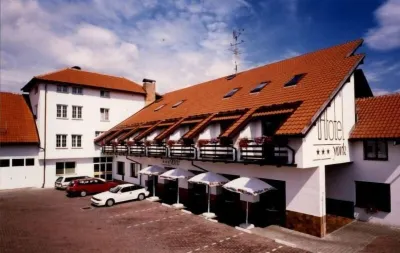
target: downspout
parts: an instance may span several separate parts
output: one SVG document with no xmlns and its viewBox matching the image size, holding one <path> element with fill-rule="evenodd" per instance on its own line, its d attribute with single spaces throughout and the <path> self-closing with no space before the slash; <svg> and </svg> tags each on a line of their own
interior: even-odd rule
<svg viewBox="0 0 400 253">
<path fill-rule="evenodd" d="M 192 166 L 197 168 L 205 172 L 210 172 L 205 169 L 193 163 L 195 162 L 192 160 L 191 159 L 191 164 Z"/>
<path fill-rule="evenodd" d="M 45 85 L 45 105 L 44 122 L 44 146 L 43 150 L 44 152 L 43 169 L 43 181 L 42 188 L 46 187 L 45 186 L 46 178 L 46 156 L 47 144 L 46 140 L 47 134 L 47 82 Z"/>
</svg>

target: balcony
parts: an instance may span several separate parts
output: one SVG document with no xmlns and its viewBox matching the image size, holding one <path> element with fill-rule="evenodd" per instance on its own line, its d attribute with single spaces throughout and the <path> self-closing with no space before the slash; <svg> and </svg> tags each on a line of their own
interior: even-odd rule
<svg viewBox="0 0 400 253">
<path fill-rule="evenodd" d="M 107 146 L 102 146 L 101 148 L 101 152 L 104 154 L 114 154 L 114 146 L 110 145 L 105 145 Z"/>
<path fill-rule="evenodd" d="M 242 139 L 239 143 L 240 149 L 240 161 L 244 163 L 266 164 L 271 165 L 283 165 L 294 164 L 294 151 L 286 144 L 281 143 L 280 146 L 276 143 L 271 142 L 262 140 L 261 141 L 253 140 L 247 140 Z"/>
<path fill-rule="evenodd" d="M 170 152 L 169 153 L 170 158 L 183 159 L 187 159 L 189 160 L 196 159 L 197 149 L 193 146 L 195 145 L 190 145 L 174 144 L 169 148 Z"/>
<path fill-rule="evenodd" d="M 168 153 L 168 150 L 166 146 L 164 145 L 163 145 L 154 144 L 147 147 L 147 156 L 150 157 L 167 157 Z"/>
<path fill-rule="evenodd" d="M 199 146 L 198 151 L 199 149 L 199 154 L 198 156 L 199 160 L 212 161 L 222 161 L 229 162 L 236 161 L 236 155 L 237 151 L 235 147 L 232 145 L 222 145 L 219 143 L 202 143 L 202 140 L 199 140 Z"/>
<path fill-rule="evenodd" d="M 128 147 L 124 145 L 125 146 L 119 145 L 118 145 L 114 147 L 114 154 L 119 155 L 126 155 L 128 152 Z"/>
<path fill-rule="evenodd" d="M 128 154 L 132 156 L 146 156 L 146 147 L 143 145 L 131 145 L 129 146 L 129 150 Z"/>
</svg>

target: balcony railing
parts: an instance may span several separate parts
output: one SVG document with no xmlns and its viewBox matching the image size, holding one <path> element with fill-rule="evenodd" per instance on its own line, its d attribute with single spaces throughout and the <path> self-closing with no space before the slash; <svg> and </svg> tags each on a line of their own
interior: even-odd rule
<svg viewBox="0 0 400 253">
<path fill-rule="evenodd" d="M 106 145 L 108 146 L 103 146 L 102 145 L 101 150 L 103 154 L 114 154 L 114 146 L 110 145 Z"/>
<path fill-rule="evenodd" d="M 115 154 L 120 155 L 126 155 L 128 152 L 128 147 L 124 145 L 125 146 L 119 145 L 117 146 L 115 146 L 114 151 Z"/>
<path fill-rule="evenodd" d="M 294 153 L 289 146 L 279 146 L 272 144 L 267 143 L 259 144 L 253 143 L 248 145 L 245 147 L 240 147 L 240 158 L 239 160 L 245 163 L 269 164 L 294 164 Z"/>
<path fill-rule="evenodd" d="M 147 147 L 147 156 L 152 157 L 167 157 L 168 153 L 168 150 L 166 146 L 164 145 L 151 145 Z"/>
<path fill-rule="evenodd" d="M 142 145 L 132 145 L 130 146 L 129 147 L 129 155 L 134 156 L 146 156 L 146 147 Z"/>
<path fill-rule="evenodd" d="M 179 144 L 174 144 L 176 145 L 172 145 L 169 149 L 169 154 L 171 158 L 184 159 L 196 159 L 197 149 L 192 145 L 188 146 Z"/>
<path fill-rule="evenodd" d="M 198 158 L 202 160 L 215 161 L 236 161 L 236 148 L 232 145 L 224 146 L 217 143 L 218 144 L 207 144 L 199 147 L 199 154 Z"/>
</svg>

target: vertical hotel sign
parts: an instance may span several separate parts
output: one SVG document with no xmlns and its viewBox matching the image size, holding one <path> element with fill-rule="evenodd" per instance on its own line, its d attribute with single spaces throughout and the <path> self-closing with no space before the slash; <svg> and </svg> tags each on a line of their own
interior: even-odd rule
<svg viewBox="0 0 400 253">
<path fill-rule="evenodd" d="M 347 146 L 347 140 L 345 136 L 344 128 L 343 105 L 343 98 L 342 94 L 334 99 L 331 104 L 321 115 L 316 123 L 316 127 L 317 141 L 313 144 L 314 150 L 313 161 L 328 160 L 339 160 L 343 158 L 347 157 L 348 153 Z"/>
</svg>

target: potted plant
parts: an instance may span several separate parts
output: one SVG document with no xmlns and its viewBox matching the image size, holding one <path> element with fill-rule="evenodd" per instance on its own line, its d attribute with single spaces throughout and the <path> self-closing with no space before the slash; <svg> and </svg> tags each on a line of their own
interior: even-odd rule
<svg viewBox="0 0 400 253">
<path fill-rule="evenodd" d="M 243 148 L 247 148 L 249 143 L 250 142 L 248 138 L 244 137 L 245 138 L 241 138 L 239 141 L 239 147 Z"/>
<path fill-rule="evenodd" d="M 176 144 L 176 141 L 174 140 L 168 140 L 167 143 L 168 146 L 171 147 Z"/>
<path fill-rule="evenodd" d="M 197 143 L 199 147 L 201 147 L 207 145 L 209 142 L 210 144 L 210 140 L 204 139 L 199 139 Z"/>
<path fill-rule="evenodd" d="M 254 139 L 254 141 L 257 145 L 261 145 L 266 143 L 270 143 L 272 140 L 272 138 L 268 136 L 261 136 L 263 137 L 258 137 Z"/>
<path fill-rule="evenodd" d="M 217 138 L 213 138 L 208 142 L 211 144 L 218 144 L 219 143 L 219 139 Z"/>
</svg>

